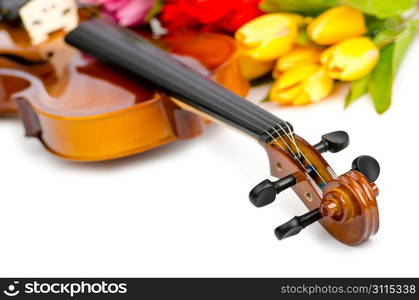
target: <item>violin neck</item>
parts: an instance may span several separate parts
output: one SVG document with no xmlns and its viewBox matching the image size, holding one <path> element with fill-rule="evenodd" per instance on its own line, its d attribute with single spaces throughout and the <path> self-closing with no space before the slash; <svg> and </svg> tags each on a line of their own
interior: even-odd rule
<svg viewBox="0 0 419 300">
<path fill-rule="evenodd" d="M 174 97 L 188 106 L 210 117 L 237 129 L 242 132 L 260 141 L 267 143 L 280 135 L 293 131 L 290 125 L 282 120 L 230 91 L 210 79 L 186 66 L 161 49 L 153 45 L 145 39 L 128 30 L 103 20 L 92 20 L 83 23 L 66 37 L 66 41 L 77 48 L 94 56 L 103 61 L 123 69 L 147 81 L 169 95 Z"/>
</svg>

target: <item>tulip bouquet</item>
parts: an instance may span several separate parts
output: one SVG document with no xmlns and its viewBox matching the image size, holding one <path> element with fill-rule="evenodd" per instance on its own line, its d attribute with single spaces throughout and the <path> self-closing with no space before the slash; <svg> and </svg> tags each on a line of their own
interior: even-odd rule
<svg viewBox="0 0 419 300">
<path fill-rule="evenodd" d="M 256 18 L 241 27 L 235 34 L 235 38 L 244 48 L 241 60 L 241 65 L 244 75 L 251 80 L 270 72 L 275 80 L 267 99 L 285 105 L 304 105 L 320 101 L 329 95 L 337 81 L 349 82 L 351 87 L 345 102 L 345 108 L 369 91 L 377 112 L 383 114 L 391 105 L 392 85 L 396 71 L 415 33 L 419 23 L 414 19 L 417 6 L 416 1 L 319 1 L 263 0 L 260 7 L 269 13 Z"/>
<path fill-rule="evenodd" d="M 369 91 L 377 112 L 382 114 L 391 106 L 392 85 L 397 70 L 408 47 L 419 27 L 419 21 L 415 19 L 419 0 L 237 0 L 80 0 L 81 2 L 100 5 L 123 26 L 133 26 L 145 24 L 153 18 L 159 21 L 169 32 L 186 28 L 193 30 L 219 32 L 234 36 L 241 47 L 239 62 L 243 74 L 249 81 L 261 77 L 273 79 L 273 83 L 267 99 L 283 105 L 305 105 L 320 101 L 330 95 L 337 82 L 348 82 L 351 87 L 345 102 L 345 108 Z"/>
</svg>

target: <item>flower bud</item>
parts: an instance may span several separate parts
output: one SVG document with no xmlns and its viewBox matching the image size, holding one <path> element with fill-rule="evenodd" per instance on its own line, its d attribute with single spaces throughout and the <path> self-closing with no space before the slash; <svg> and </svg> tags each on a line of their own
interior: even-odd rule
<svg viewBox="0 0 419 300">
<path fill-rule="evenodd" d="M 284 105 L 304 105 L 322 100 L 330 94 L 334 85 L 334 81 L 327 74 L 323 68 L 317 64 L 306 64 L 304 65 L 296 66 L 284 72 L 275 82 L 270 92 L 270 99 Z"/>
<path fill-rule="evenodd" d="M 301 15 L 301 14 L 285 12 L 277 13 L 277 14 L 281 14 L 282 16 L 290 18 L 297 26 L 300 29 L 304 28 L 313 20 L 312 17 L 306 16 Z"/>
<path fill-rule="evenodd" d="M 266 74 L 271 71 L 274 65 L 275 61 L 259 61 L 254 59 L 250 57 L 246 54 L 245 53 L 241 55 L 240 55 L 238 59 L 239 64 L 241 72 L 244 78 L 248 80 L 252 80 L 260 77 Z"/>
<path fill-rule="evenodd" d="M 305 64 L 312 64 L 320 62 L 320 56 L 323 50 L 324 49 L 310 45 L 308 46 L 297 46 L 291 51 L 278 59 L 276 63 L 272 74 L 275 79 L 283 72 L 294 67 Z"/>
<path fill-rule="evenodd" d="M 379 50 L 375 44 L 367 37 L 359 37 L 346 40 L 327 49 L 321 56 L 321 62 L 326 68 L 328 75 L 332 78 L 344 81 L 351 81 L 359 79 L 366 75 L 375 67 L 380 55 Z"/>
<path fill-rule="evenodd" d="M 296 40 L 298 33 L 298 27 L 294 18 L 290 17 L 286 14 L 276 13 L 271 14 L 267 14 L 254 19 L 244 25 L 236 32 L 235 37 L 240 44 L 246 48 L 246 54 L 253 59 L 261 61 L 269 61 L 274 60 L 283 55 L 291 50 Z"/>
<path fill-rule="evenodd" d="M 310 38 L 319 45 L 328 45 L 337 43 L 349 38 L 360 36 L 367 32 L 364 15 L 357 9 L 351 6 L 337 6 L 329 9 L 313 20 L 309 25 L 307 29 Z"/>
</svg>

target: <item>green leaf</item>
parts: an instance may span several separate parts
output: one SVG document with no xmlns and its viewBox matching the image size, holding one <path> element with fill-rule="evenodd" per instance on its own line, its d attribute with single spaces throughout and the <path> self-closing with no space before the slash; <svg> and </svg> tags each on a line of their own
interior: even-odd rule
<svg viewBox="0 0 419 300">
<path fill-rule="evenodd" d="M 275 12 L 279 11 L 296 12 L 312 15 L 317 14 L 331 7 L 343 4 L 347 4 L 355 6 L 363 12 L 380 18 L 385 18 L 399 16 L 406 11 L 414 7 L 417 1 L 418 0 L 263 0 L 260 5 L 261 9 L 266 12 Z"/>
<path fill-rule="evenodd" d="M 372 72 L 368 87 L 376 109 L 377 113 L 381 114 L 388 110 L 391 104 L 392 92 L 392 86 L 394 77 L 393 62 L 393 57 L 395 45 L 392 43 L 382 49 L 381 52 L 380 58 L 375 68 Z"/>
<path fill-rule="evenodd" d="M 259 102 L 262 103 L 271 102 L 270 98 L 269 97 L 269 93 Z"/>
<path fill-rule="evenodd" d="M 386 25 L 387 19 L 380 19 L 376 17 L 372 16 L 366 16 L 366 20 L 367 34 L 369 36 L 374 37 L 376 34 L 384 29 Z"/>
<path fill-rule="evenodd" d="M 350 4 L 356 7 L 365 13 L 375 16 L 379 18 L 386 18 L 400 15 L 406 11 L 412 8 L 416 5 L 417 0 L 341 0 L 340 2 L 343 4 Z"/>
<path fill-rule="evenodd" d="M 348 95 L 345 100 L 345 108 L 349 107 L 349 106 L 366 93 L 368 89 L 368 85 L 370 78 L 370 74 L 369 74 L 364 77 L 358 80 L 351 82 L 351 89 Z"/>
<path fill-rule="evenodd" d="M 393 58 L 392 65 L 394 74 L 398 69 L 408 48 L 413 40 L 416 32 L 415 31 L 414 26 L 412 22 L 408 22 L 406 25 L 405 29 L 399 34 L 395 41 Z"/>
<path fill-rule="evenodd" d="M 338 5 L 340 1 L 338 0 L 263 0 L 260 5 L 261 10 L 268 12 L 276 12 L 280 11 L 291 12 L 297 12 L 305 14 L 314 15 L 319 13 L 325 10 L 330 7 Z"/>
</svg>

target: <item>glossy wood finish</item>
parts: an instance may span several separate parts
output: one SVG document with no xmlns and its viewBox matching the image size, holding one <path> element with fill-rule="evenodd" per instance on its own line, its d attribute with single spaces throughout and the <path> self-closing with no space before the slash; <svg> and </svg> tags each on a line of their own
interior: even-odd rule
<svg viewBox="0 0 419 300">
<path fill-rule="evenodd" d="M 4 22 L 0 22 L 0 40 L 1 54 L 7 54 L 17 56 L 25 59 L 31 61 L 43 61 L 49 58 L 51 54 L 55 52 L 57 48 L 55 42 L 57 41 L 56 37 L 63 34 L 60 32 L 54 33 L 48 41 L 36 46 L 32 45 L 30 38 L 26 31 L 22 30 L 19 26 L 9 25 Z"/>
<path fill-rule="evenodd" d="M 133 75 L 148 81 L 172 97 L 179 98 L 182 102 L 191 107 L 258 140 L 265 141 L 271 140 L 267 132 L 279 124 L 286 125 L 283 120 L 232 92 L 192 69 L 179 62 L 166 52 L 154 46 L 147 40 L 139 36 L 133 32 L 114 23 L 103 20 L 94 19 L 81 24 L 66 36 L 66 41 L 84 52 L 88 53 L 105 62 L 127 71 Z M 207 48 L 207 54 L 212 55 L 210 50 L 214 48 Z M 233 80 L 233 77 L 224 76 Z"/>
<path fill-rule="evenodd" d="M 166 96 L 141 83 L 139 79 L 104 65 L 92 58 L 82 55 L 79 51 L 64 44 L 62 35 L 52 37 L 56 49 L 53 56 L 44 63 L 33 65 L 17 62 L 7 57 L 0 58 L 0 82 L 3 82 L 3 101 L 0 101 L 4 113 L 13 112 L 13 108 L 10 104 L 10 97 L 18 102 L 28 135 L 34 135 L 39 138 L 49 151 L 65 159 L 84 161 L 92 161 L 112 159 L 141 152 L 181 138 L 191 138 L 201 133 L 204 127 L 203 120 L 189 112 L 183 111 Z M 196 34 L 189 32 L 183 32 L 159 41 L 159 44 L 175 53 L 177 58 L 206 74 L 240 95 L 245 95 L 248 90 L 248 84 L 241 76 L 236 60 L 236 44 L 231 38 L 214 34 Z M 48 72 L 39 72 L 39 66 L 43 66 Z M 5 53 L 9 54 L 14 52 L 9 47 Z M 20 55 L 20 49 L 24 46 L 19 46 L 16 56 Z M 5 50 L 0 48 L 0 55 Z"/>
<path fill-rule="evenodd" d="M 280 178 L 293 174 L 297 179 L 297 184 L 293 186 L 293 190 L 310 211 L 320 207 L 324 218 L 319 221 L 322 225 L 334 238 L 347 245 L 356 245 L 367 239 L 378 231 L 379 219 L 376 197 L 378 193 L 377 187 L 369 182 L 360 172 L 352 171 L 338 177 L 319 152 L 299 136 L 295 136 L 295 145 L 290 138 L 279 139 L 268 145 L 264 145 L 270 161 L 271 175 Z M 296 161 L 291 152 L 297 152 L 297 145 L 304 157 L 302 165 Z M 320 175 L 312 177 L 307 170 L 305 166 L 313 166 Z"/>
<path fill-rule="evenodd" d="M 323 191 L 323 195 L 321 207 L 323 216 L 326 216 L 323 221 L 323 225 L 329 232 L 333 236 L 345 244 L 356 245 L 367 239 L 378 231 L 379 225 L 379 216 L 376 198 L 378 194 L 378 189 L 374 184 L 370 184 L 364 175 L 356 171 L 351 171 L 327 183 Z"/>
</svg>

